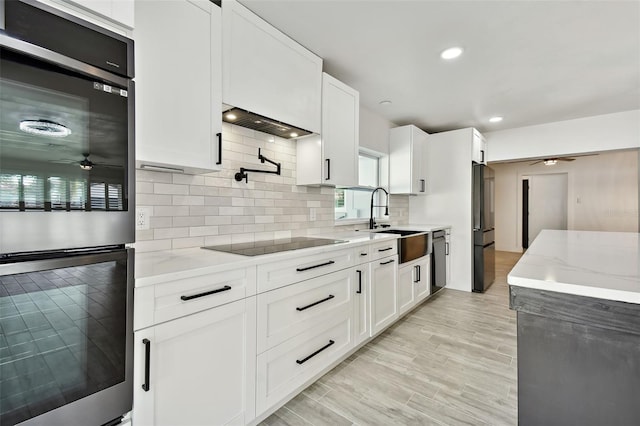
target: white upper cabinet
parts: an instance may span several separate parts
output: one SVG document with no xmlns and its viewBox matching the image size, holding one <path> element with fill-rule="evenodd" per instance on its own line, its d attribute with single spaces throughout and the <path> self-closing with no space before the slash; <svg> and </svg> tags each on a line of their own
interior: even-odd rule
<svg viewBox="0 0 640 426">
<path fill-rule="evenodd" d="M 84 9 L 107 18 L 115 22 L 130 28 L 134 28 L 134 0 L 66 0 L 66 2 L 73 5 L 77 5 Z"/>
<path fill-rule="evenodd" d="M 411 125 L 407 125 L 390 129 L 390 144 L 389 171 L 390 193 L 395 194 L 426 194 L 426 163 L 423 159 L 423 151 L 426 152 L 426 142 L 428 134 L 415 126 Z"/>
<path fill-rule="evenodd" d="M 472 159 L 473 162 L 486 165 L 487 163 L 486 159 L 487 157 L 487 145 L 486 140 L 482 134 L 477 130 L 473 128 L 472 145 L 473 148 Z"/>
<path fill-rule="evenodd" d="M 223 19 L 223 102 L 315 133 L 320 133 L 321 121 L 322 59 L 305 48 L 235 1 L 225 0 L 222 7 Z"/>
<path fill-rule="evenodd" d="M 202 173 L 221 170 L 221 133 L 222 129 L 221 94 L 221 8 L 207 0 L 177 0 L 173 1 L 135 1 L 136 27 L 134 31 L 136 78 L 136 167 L 161 167 L 169 171 L 174 170 L 194 173 Z"/>
<path fill-rule="evenodd" d="M 320 136 L 316 135 L 303 138 L 297 141 L 297 185 L 322 185 L 350 187 L 358 185 L 359 108 L 359 92 L 351 88 L 328 74 L 323 73 L 322 86 L 322 132 Z"/>
</svg>

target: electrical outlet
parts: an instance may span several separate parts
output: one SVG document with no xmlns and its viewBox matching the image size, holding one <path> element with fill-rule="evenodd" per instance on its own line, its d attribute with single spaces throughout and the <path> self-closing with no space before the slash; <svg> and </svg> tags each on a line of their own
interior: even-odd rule
<svg viewBox="0 0 640 426">
<path fill-rule="evenodd" d="M 149 229 L 149 225 L 150 209 L 148 208 L 140 207 L 136 209 L 135 220 L 136 230 L 145 230 Z"/>
<path fill-rule="evenodd" d="M 316 221 L 316 208 L 311 207 L 309 211 L 309 215 L 310 221 Z"/>
</svg>

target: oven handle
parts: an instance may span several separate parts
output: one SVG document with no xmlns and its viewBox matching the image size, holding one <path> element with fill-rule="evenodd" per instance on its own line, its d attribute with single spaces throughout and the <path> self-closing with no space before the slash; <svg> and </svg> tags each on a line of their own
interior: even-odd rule
<svg viewBox="0 0 640 426">
<path fill-rule="evenodd" d="M 121 259 L 126 254 L 128 249 L 119 247 L 117 248 L 109 247 L 111 248 L 94 249 L 85 253 L 85 251 L 69 250 L 51 253 L 51 258 L 38 258 L 37 255 L 29 255 L 10 257 L 2 260 L 7 263 L 0 264 L 0 276 L 35 272 L 45 270 L 85 265 Z"/>
<path fill-rule="evenodd" d="M 91 77 L 107 81 L 124 88 L 128 87 L 129 81 L 127 78 L 121 77 L 96 67 L 68 57 L 45 48 L 11 37 L 4 33 L 0 33 L 0 46 L 56 65 L 85 75 Z"/>
</svg>

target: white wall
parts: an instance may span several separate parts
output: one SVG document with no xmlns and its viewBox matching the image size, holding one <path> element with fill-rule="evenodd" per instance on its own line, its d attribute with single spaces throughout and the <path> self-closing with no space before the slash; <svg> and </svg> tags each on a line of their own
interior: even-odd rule
<svg viewBox="0 0 640 426">
<path fill-rule="evenodd" d="M 360 147 L 380 153 L 389 154 L 389 129 L 397 126 L 385 118 L 366 108 L 360 105 L 359 129 Z"/>
<path fill-rule="evenodd" d="M 560 162 L 553 166 L 546 166 L 542 163 L 532 166 L 530 161 L 493 164 L 489 165 L 495 170 L 496 194 L 496 250 L 522 251 L 521 235 L 522 227 L 522 177 L 550 173 L 568 173 L 568 229 L 579 230 L 639 232 L 639 190 L 640 180 L 638 169 L 640 153 L 637 149 L 619 152 L 603 153 L 594 156 L 578 157 L 573 162 Z"/>
<path fill-rule="evenodd" d="M 488 162 L 505 161 L 533 158 L 561 156 L 574 154 L 636 148 L 640 148 L 640 110 L 629 111 L 525 127 L 485 133 L 484 134 L 488 142 Z"/>
</svg>

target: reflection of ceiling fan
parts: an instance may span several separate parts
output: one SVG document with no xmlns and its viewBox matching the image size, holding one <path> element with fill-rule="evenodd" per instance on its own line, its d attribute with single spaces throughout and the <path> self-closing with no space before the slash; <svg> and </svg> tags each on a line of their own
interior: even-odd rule
<svg viewBox="0 0 640 426">
<path fill-rule="evenodd" d="M 530 166 L 536 164 L 543 163 L 548 166 L 554 165 L 558 163 L 559 161 L 570 162 L 575 160 L 577 158 L 567 157 L 553 157 L 549 158 L 541 159 L 529 164 Z M 582 155 L 576 155 L 572 157 L 594 156 L 599 154 L 586 154 Z"/>
<path fill-rule="evenodd" d="M 94 166 L 109 167 L 119 167 L 119 166 L 103 163 L 95 162 L 89 159 L 90 153 L 82 153 L 83 158 L 81 161 L 73 160 L 52 160 L 51 162 L 55 163 L 74 164 L 78 164 L 80 168 L 86 171 L 92 170 Z"/>
</svg>

